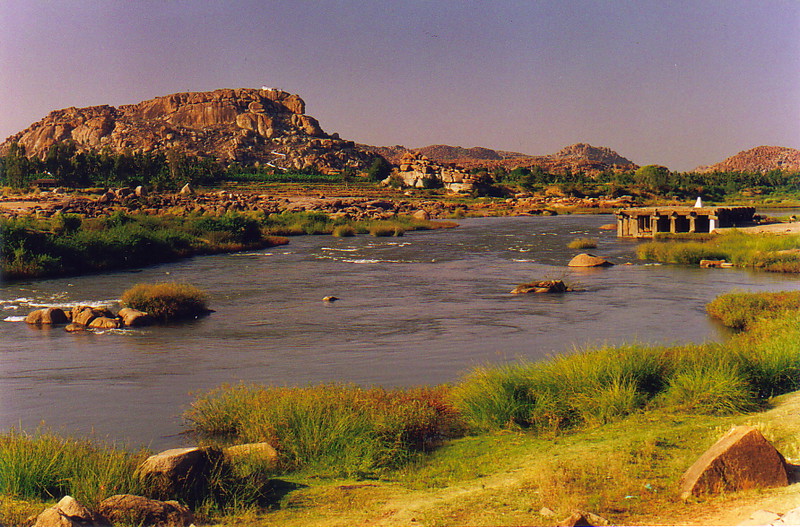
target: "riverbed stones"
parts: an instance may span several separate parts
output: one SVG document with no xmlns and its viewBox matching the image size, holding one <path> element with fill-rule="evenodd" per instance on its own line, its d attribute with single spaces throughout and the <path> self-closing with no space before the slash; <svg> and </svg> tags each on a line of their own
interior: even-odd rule
<svg viewBox="0 0 800 527">
<path fill-rule="evenodd" d="M 582 267 L 586 268 L 593 267 L 606 267 L 611 266 L 614 264 L 603 258 L 587 253 L 582 253 L 572 258 L 568 264 L 569 267 Z"/>
<path fill-rule="evenodd" d="M 88 325 L 88 327 L 96 329 L 115 329 L 120 328 L 122 324 L 120 320 L 116 318 L 104 317 L 97 317 L 92 320 Z"/>
<path fill-rule="evenodd" d="M 154 320 L 152 316 L 144 312 L 126 307 L 119 310 L 118 315 L 121 318 L 124 325 L 130 327 L 139 327 L 153 324 Z"/>
<path fill-rule="evenodd" d="M 65 312 L 60 308 L 52 307 L 42 309 L 38 309 L 28 314 L 25 319 L 25 323 L 36 325 L 68 324 L 69 320 Z"/>
<path fill-rule="evenodd" d="M 560 293 L 574 291 L 570 288 L 561 280 L 542 280 L 525 284 L 521 284 L 515 287 L 510 293 L 513 294 L 526 294 L 533 293 L 537 294 Z"/>
<path fill-rule="evenodd" d="M 124 494 L 122 495 L 115 495 L 105 499 L 98 506 L 98 512 L 113 523 L 120 523 L 128 525 L 141 525 L 163 527 L 187 527 L 194 522 L 194 516 L 189 508 L 175 501 L 160 501 L 134 495 Z"/>
<path fill-rule="evenodd" d="M 190 502 L 200 499 L 208 485 L 208 477 L 215 465 L 220 462 L 222 454 L 218 449 L 195 447 L 187 447 L 167 450 L 149 457 L 137 468 L 137 475 L 147 490 L 146 494 L 150 497 L 156 499 L 168 499 L 179 497 Z"/>
<path fill-rule="evenodd" d="M 745 426 L 740 426 L 732 429 L 700 457 L 682 476 L 679 486 L 681 498 L 686 499 L 693 496 L 758 488 L 767 488 L 785 486 L 789 484 L 787 466 L 783 457 L 756 428 Z"/>
<path fill-rule="evenodd" d="M 110 524 L 100 515 L 91 511 L 82 505 L 76 500 L 70 496 L 65 496 L 55 505 L 47 509 L 37 516 L 33 527 L 106 527 Z"/>
</svg>

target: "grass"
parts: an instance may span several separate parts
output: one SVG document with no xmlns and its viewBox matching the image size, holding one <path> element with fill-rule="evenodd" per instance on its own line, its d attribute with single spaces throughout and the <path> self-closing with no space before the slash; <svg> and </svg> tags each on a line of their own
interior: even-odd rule
<svg viewBox="0 0 800 527">
<path fill-rule="evenodd" d="M 678 264 L 696 265 L 703 259 L 724 259 L 738 266 L 768 271 L 800 273 L 800 235 L 748 234 L 737 230 L 702 241 L 655 241 L 642 244 L 637 249 L 638 258 Z"/>
<path fill-rule="evenodd" d="M 596 248 L 598 243 L 596 239 L 582 237 L 584 238 L 577 238 L 568 243 L 568 248 L 573 249 L 585 249 Z"/>
<path fill-rule="evenodd" d="M 459 424 L 455 411 L 445 400 L 446 388 L 419 388 L 404 390 L 367 389 L 348 385 L 324 385 L 307 388 L 274 388 L 239 386 L 215 390 L 199 398 L 185 416 L 193 425 L 195 432 L 204 440 L 223 444 L 227 442 L 269 442 L 278 450 L 281 471 L 309 470 L 328 475 L 366 475 L 406 464 L 420 453 L 428 451 L 443 438 L 459 433 Z"/>
<path fill-rule="evenodd" d="M 399 236 L 408 231 L 456 227 L 455 223 L 418 220 L 409 216 L 396 216 L 390 219 L 355 221 L 315 212 L 284 213 L 267 215 L 262 212 L 213 214 L 163 214 L 158 216 L 136 215 L 117 212 L 105 218 L 83 219 L 77 216 L 58 214 L 49 219 L 40 219 L 31 216 L 17 219 L 0 218 L 2 278 L 8 280 L 89 273 L 115 269 L 148 266 L 195 255 L 256 249 L 287 243 L 285 236 L 306 235 L 330 235 L 345 236 L 370 233 L 376 236 Z"/>
<path fill-rule="evenodd" d="M 746 292 L 734 292 L 725 294 L 716 298 L 705 307 L 710 316 L 721 321 L 726 326 L 737 329 L 744 329 L 758 321 L 764 318 L 773 318 L 779 314 L 800 310 L 800 291 L 785 291 L 781 292 L 764 292 L 760 293 Z"/>
<path fill-rule="evenodd" d="M 146 313 L 164 322 L 195 317 L 208 313 L 207 296 L 203 291 L 189 284 L 173 282 L 169 283 L 147 284 L 138 284 L 124 292 L 121 297 L 121 302 L 126 306 Z"/>
</svg>

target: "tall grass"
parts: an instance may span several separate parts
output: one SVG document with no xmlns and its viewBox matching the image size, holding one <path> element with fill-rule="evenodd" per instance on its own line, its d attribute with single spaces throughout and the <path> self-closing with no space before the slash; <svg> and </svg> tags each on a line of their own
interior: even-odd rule
<svg viewBox="0 0 800 527">
<path fill-rule="evenodd" d="M 146 457 L 144 452 L 130 454 L 112 445 L 106 445 L 82 439 L 63 438 L 47 432 L 38 432 L 31 435 L 15 431 L 0 435 L 0 494 L 18 498 L 58 499 L 68 494 L 87 506 L 93 506 L 106 497 L 122 493 L 140 494 L 143 490 L 134 475 L 135 468 Z"/>
<path fill-rule="evenodd" d="M 213 441 L 270 442 L 279 452 L 280 467 L 284 470 L 310 469 L 320 472 L 341 475 L 365 474 L 404 464 L 433 447 L 441 439 L 458 433 L 459 427 L 456 411 L 445 401 L 446 388 L 418 388 L 405 390 L 365 389 L 348 385 L 323 385 L 309 388 L 264 388 L 243 386 L 222 388 L 211 392 L 196 401 L 186 416 L 200 436 Z"/>
<path fill-rule="evenodd" d="M 800 235 L 750 234 L 738 231 L 712 237 L 705 241 L 655 241 L 642 244 L 637 248 L 638 258 L 678 264 L 697 264 L 702 259 L 725 259 L 740 267 L 749 267 L 766 271 L 783 272 L 800 272 Z"/>
<path fill-rule="evenodd" d="M 709 315 L 719 320 L 726 326 L 738 329 L 743 329 L 764 318 L 774 318 L 781 314 L 800 311 L 800 291 L 784 291 L 782 292 L 734 292 L 721 295 L 708 304 L 706 308 Z"/>
<path fill-rule="evenodd" d="M 583 249 L 596 248 L 598 244 L 597 239 L 583 237 L 574 239 L 568 244 L 568 248 L 573 249 Z"/>
</svg>

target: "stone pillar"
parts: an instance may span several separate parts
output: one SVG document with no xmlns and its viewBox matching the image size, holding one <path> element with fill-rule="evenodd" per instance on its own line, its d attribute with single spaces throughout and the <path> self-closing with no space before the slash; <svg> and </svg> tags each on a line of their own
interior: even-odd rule
<svg viewBox="0 0 800 527">
<path fill-rule="evenodd" d="M 692 212 L 689 216 L 689 233 L 696 233 L 696 213 Z"/>
</svg>

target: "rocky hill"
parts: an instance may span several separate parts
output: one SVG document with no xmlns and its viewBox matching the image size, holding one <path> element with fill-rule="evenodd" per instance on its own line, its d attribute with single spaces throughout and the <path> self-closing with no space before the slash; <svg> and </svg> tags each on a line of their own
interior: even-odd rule
<svg viewBox="0 0 800 527">
<path fill-rule="evenodd" d="M 698 167 L 695 171 L 700 172 L 758 172 L 762 173 L 777 169 L 792 171 L 800 171 L 800 150 L 785 147 L 771 146 L 759 146 L 748 150 L 743 151 L 720 162 L 709 166 Z"/>
<path fill-rule="evenodd" d="M 358 145 L 363 151 L 382 156 L 394 164 L 400 164 L 405 153 L 420 154 L 437 163 L 449 163 L 465 169 L 503 167 L 507 169 L 538 166 L 552 173 L 562 173 L 568 170 L 575 172 L 596 173 L 606 170 L 635 170 L 639 166 L 607 147 L 595 147 L 583 142 L 565 147 L 552 155 L 536 156 L 515 152 L 502 151 L 479 147 L 467 148 L 445 145 L 432 145 L 420 148 L 410 149 L 400 145 L 385 147 L 377 147 L 366 145 Z"/>
<path fill-rule="evenodd" d="M 80 151 L 108 149 L 115 152 L 149 152 L 176 149 L 191 155 L 215 157 L 222 160 L 249 163 L 259 162 L 285 169 L 300 169 L 314 166 L 324 171 L 335 171 L 347 168 L 362 169 L 369 165 L 373 155 L 357 149 L 353 143 L 325 133 L 316 119 L 305 114 L 305 103 L 299 96 L 275 89 L 222 89 L 209 92 L 188 92 L 159 97 L 136 104 L 116 107 L 106 105 L 83 108 L 72 107 L 54 111 L 28 128 L 10 137 L 0 145 L 0 153 L 4 155 L 12 141 L 24 146 L 27 154 L 43 157 L 53 144 L 64 141 L 73 141 Z"/>
</svg>

